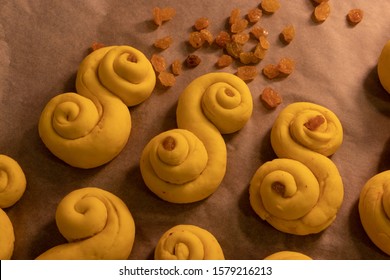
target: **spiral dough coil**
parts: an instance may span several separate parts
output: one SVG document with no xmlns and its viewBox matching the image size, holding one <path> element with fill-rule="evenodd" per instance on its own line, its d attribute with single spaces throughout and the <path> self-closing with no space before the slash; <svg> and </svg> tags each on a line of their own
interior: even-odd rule
<svg viewBox="0 0 390 280">
<path fill-rule="evenodd" d="M 26 187 L 26 177 L 20 165 L 12 158 L 5 155 L 0 155 L 0 256 L 0 260 L 6 260 L 11 258 L 13 253 L 15 238 L 12 222 L 6 213 L 1 208 L 7 208 L 13 205 L 21 198 L 25 191 Z"/>
<path fill-rule="evenodd" d="M 221 247 L 216 238 L 208 231 L 199 227 L 192 225 L 176 225 L 162 235 L 156 247 L 154 256 L 156 260 L 224 260 L 224 255 Z"/>
<path fill-rule="evenodd" d="M 177 120 L 178 128 L 161 133 L 152 139 L 145 147 L 142 154 L 140 165 L 143 178 L 148 188 L 158 196 L 167 201 L 175 203 L 189 203 L 201 200 L 215 192 L 225 175 L 227 158 L 226 145 L 221 133 L 234 133 L 243 127 L 252 114 L 252 97 L 248 87 L 242 80 L 233 74 L 223 73 L 210 73 L 197 78 L 189 84 L 180 96 L 177 109 Z"/>
<path fill-rule="evenodd" d="M 327 157 L 335 152 L 342 143 L 342 127 L 336 115 L 326 108 L 312 103 L 304 102 L 292 103 L 280 112 L 271 130 L 271 145 L 279 158 L 264 164 L 257 170 L 250 183 L 250 202 L 252 207 L 259 216 L 280 231 L 293 234 L 304 235 L 320 232 L 329 226 L 334 220 L 343 200 L 343 185 L 341 177 L 335 164 Z"/>
<path fill-rule="evenodd" d="M 390 256 L 390 171 L 384 171 L 374 176 L 367 181 L 360 193 L 359 208 L 360 219 L 365 231 L 374 244 L 384 252 Z"/>
<path fill-rule="evenodd" d="M 55 155 L 70 165 L 81 168 L 92 168 L 105 164 L 117 156 L 127 143 L 131 129 L 131 118 L 127 106 L 137 105 L 149 97 L 155 86 L 155 74 L 149 60 L 139 51 L 129 46 L 111 46 L 95 50 L 82 61 L 77 72 L 76 87 L 78 94 L 70 92 L 61 94 L 50 100 L 43 110 L 39 122 L 39 135 L 49 150 Z"/>
<path fill-rule="evenodd" d="M 56 220 L 57 226 L 62 235 L 67 239 L 68 243 L 56 246 L 41 254 L 37 259 L 71 260 L 100 259 L 112 260 L 127 259 L 131 252 L 134 241 L 135 233 L 135 225 L 132 216 L 124 202 L 116 196 L 109 192 L 98 188 L 89 187 L 76 190 L 65 196 L 58 206 L 56 213 Z"/>
<path fill-rule="evenodd" d="M 280 251 L 270 255 L 263 259 L 266 260 L 312 260 L 312 258 L 302 253 L 293 251 Z"/>
</svg>

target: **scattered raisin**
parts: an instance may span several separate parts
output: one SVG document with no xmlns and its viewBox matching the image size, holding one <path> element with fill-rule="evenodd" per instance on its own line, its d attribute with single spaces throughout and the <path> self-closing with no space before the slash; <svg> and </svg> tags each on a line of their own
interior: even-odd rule
<svg viewBox="0 0 390 280">
<path fill-rule="evenodd" d="M 190 43 L 192 47 L 197 48 L 195 49 L 201 48 L 205 41 L 204 37 L 203 37 L 199 31 L 194 31 L 196 32 L 191 32 L 189 38 L 189 43 Z"/>
<path fill-rule="evenodd" d="M 274 90 L 270 87 L 265 87 L 260 96 L 260 98 L 267 109 L 274 109 L 279 105 L 282 103 L 282 98 L 277 91 Z"/>
<path fill-rule="evenodd" d="M 246 64 L 255 64 L 259 63 L 261 59 L 258 57 L 252 52 L 241 52 L 239 58 L 241 63 Z"/>
<path fill-rule="evenodd" d="M 236 22 L 231 25 L 230 31 L 233 33 L 238 33 L 242 32 L 246 29 L 248 25 L 248 21 L 245 19 L 238 19 Z"/>
<path fill-rule="evenodd" d="M 234 34 L 233 34 L 231 38 L 232 38 L 232 41 L 237 43 L 243 45 L 248 42 L 250 35 L 248 33 L 240 32 L 242 33 Z"/>
<path fill-rule="evenodd" d="M 266 37 L 268 36 L 268 32 L 263 28 L 258 26 L 254 26 L 250 31 L 250 35 L 251 34 L 257 39 L 259 39 L 261 36 Z"/>
<path fill-rule="evenodd" d="M 262 71 L 265 76 L 269 79 L 273 79 L 278 77 L 280 74 L 279 70 L 277 65 L 272 64 L 268 64 L 264 66 Z"/>
<path fill-rule="evenodd" d="M 248 21 L 251 23 L 256 23 L 261 19 L 262 15 L 262 10 L 258 8 L 254 8 L 250 10 L 249 11 L 247 15 Z"/>
<path fill-rule="evenodd" d="M 156 72 L 161 72 L 165 71 L 166 67 L 166 63 L 164 57 L 161 57 L 163 56 L 157 54 L 153 54 L 151 58 L 151 61 L 152 65 Z"/>
<path fill-rule="evenodd" d="M 209 21 L 207 17 L 202 17 L 200 18 L 195 21 L 194 28 L 198 31 L 199 31 L 208 27 L 209 25 Z"/>
<path fill-rule="evenodd" d="M 201 61 L 200 57 L 194 54 L 191 54 L 187 56 L 186 61 L 186 65 L 191 68 L 193 68 L 197 66 L 201 63 Z"/>
<path fill-rule="evenodd" d="M 208 42 L 209 46 L 210 45 L 212 44 L 214 39 L 212 34 L 211 33 L 208 29 L 202 29 L 200 32 L 200 34 L 204 41 Z"/>
<path fill-rule="evenodd" d="M 158 8 L 160 7 L 154 7 L 152 13 L 153 11 L 153 19 L 155 23 L 157 26 L 161 26 L 165 21 L 169 21 L 170 20 L 175 16 L 176 12 L 176 11 L 174 8 L 170 7 Z"/>
<path fill-rule="evenodd" d="M 231 25 L 237 22 L 240 18 L 240 16 L 241 12 L 239 8 L 234 8 L 231 12 L 229 20 L 229 24 Z"/>
<path fill-rule="evenodd" d="M 242 45 L 238 43 L 234 42 L 230 42 L 226 44 L 226 50 L 229 55 L 235 58 L 239 58 L 240 54 L 243 50 L 242 49 Z"/>
<path fill-rule="evenodd" d="M 330 13 L 330 6 L 328 2 L 322 2 L 317 6 L 315 7 L 313 15 L 314 15 L 314 20 L 317 22 L 323 22 L 329 17 Z"/>
<path fill-rule="evenodd" d="M 295 62 L 293 59 L 285 57 L 285 58 L 280 59 L 279 63 L 278 63 L 277 67 L 280 73 L 284 75 L 289 75 L 294 71 L 295 67 Z"/>
<path fill-rule="evenodd" d="M 347 17 L 348 21 L 352 24 L 356 24 L 360 22 L 363 18 L 363 10 L 359 9 L 355 8 L 357 9 L 353 9 L 348 12 Z"/>
<path fill-rule="evenodd" d="M 233 60 L 233 59 L 230 55 L 224 54 L 220 57 L 219 58 L 217 62 L 217 66 L 220 68 L 223 68 L 228 66 L 232 64 Z"/>
<path fill-rule="evenodd" d="M 285 29 L 282 30 L 280 38 L 281 38 L 282 42 L 286 43 L 287 44 L 291 43 L 295 37 L 295 27 L 293 25 L 289 25 L 283 28 Z"/>
<path fill-rule="evenodd" d="M 261 3 L 261 7 L 263 10 L 264 11 L 268 13 L 275 13 L 281 6 L 279 0 L 262 0 Z"/>
<path fill-rule="evenodd" d="M 237 68 L 237 71 L 236 75 L 243 80 L 246 81 L 252 80 L 257 76 L 258 72 L 256 66 L 241 66 Z"/>
<path fill-rule="evenodd" d="M 231 42 L 231 38 L 228 32 L 224 31 L 220 31 L 220 33 L 216 36 L 215 41 L 215 42 L 219 47 L 224 48 L 225 48 L 227 43 Z"/>
<path fill-rule="evenodd" d="M 182 72 L 182 64 L 180 60 L 176 59 L 177 60 L 174 60 L 171 66 L 172 70 L 172 73 L 175 75 L 180 75 Z"/>
<path fill-rule="evenodd" d="M 160 49 L 164 50 L 168 48 L 169 48 L 173 41 L 173 38 L 171 36 L 167 36 L 156 40 L 154 44 L 155 47 Z"/>
<path fill-rule="evenodd" d="M 163 71 L 158 74 L 158 79 L 162 86 L 163 85 L 165 87 L 170 87 L 174 85 L 176 81 L 176 80 L 175 76 L 171 73 L 164 71 Z"/>
</svg>

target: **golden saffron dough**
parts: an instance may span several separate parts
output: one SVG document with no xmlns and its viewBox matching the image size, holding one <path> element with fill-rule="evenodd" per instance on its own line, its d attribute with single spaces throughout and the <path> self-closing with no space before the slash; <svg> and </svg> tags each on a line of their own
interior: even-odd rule
<svg viewBox="0 0 390 280">
<path fill-rule="evenodd" d="M 227 157 L 226 145 L 221 133 L 232 133 L 241 129 L 251 116 L 253 107 L 252 98 L 249 88 L 242 80 L 233 74 L 225 73 L 209 73 L 194 80 L 187 86 L 179 98 L 177 109 L 177 119 L 178 129 L 172 129 L 154 137 L 144 148 L 140 162 L 141 173 L 145 183 L 150 190 L 162 199 L 174 203 L 190 203 L 204 199 L 214 193 L 219 186 L 225 174 Z"/>
<path fill-rule="evenodd" d="M 154 256 L 155 260 L 225 260 L 223 250 L 215 237 L 208 231 L 197 226 L 191 225 L 178 225 L 173 227 L 164 233 L 159 240 L 155 250 Z"/>
<path fill-rule="evenodd" d="M 67 239 L 68 243 L 56 246 L 41 254 L 37 259 L 70 260 L 114 260 L 127 259 L 131 252 L 133 246 L 135 234 L 135 226 L 133 218 L 129 210 L 125 204 L 121 199 L 109 192 L 99 188 L 91 187 L 74 190 L 62 199 L 57 208 L 56 213 L 56 220 L 57 226 L 62 235 Z"/>
<path fill-rule="evenodd" d="M 371 240 L 376 246 L 388 255 L 390 255 L 390 170 L 379 173 L 368 180 L 361 191 L 359 201 L 359 211 L 360 219 L 364 229 Z"/>
<path fill-rule="evenodd" d="M 7 260 L 11 259 L 14 249 L 14 245 L 15 239 L 13 227 L 12 223 L 9 218 L 7 214 L 0 208 L 0 260 Z"/>
<path fill-rule="evenodd" d="M 312 260 L 312 258 L 306 255 L 299 252 L 291 251 L 280 251 L 270 255 L 263 259 L 266 260 Z"/>
<path fill-rule="evenodd" d="M 331 155 L 338 149 L 342 142 L 343 134 L 342 126 L 336 115 L 328 109 L 319 105 L 307 102 L 298 102 L 289 105 L 281 111 L 274 124 L 271 131 L 271 144 L 276 154 L 279 158 L 265 163 L 257 170 L 250 183 L 250 203 L 255 212 L 264 220 L 280 231 L 292 234 L 303 235 L 317 233 L 328 227 L 334 220 L 343 200 L 344 193 L 342 179 L 336 166 L 327 156 Z"/>
<path fill-rule="evenodd" d="M 379 79 L 382 85 L 387 92 L 390 93 L 390 39 L 385 45 L 383 48 L 379 57 L 377 68 Z"/>
<path fill-rule="evenodd" d="M 21 198 L 25 191 L 26 187 L 26 178 L 24 173 L 22 169 L 19 164 L 15 160 L 8 156 L 0 154 L 0 208 L 5 208 L 9 207 L 13 205 Z"/>
<path fill-rule="evenodd" d="M 5 208 L 10 207 L 16 203 L 21 198 L 25 191 L 26 187 L 26 178 L 24 173 L 17 161 L 8 156 L 0 154 L 0 260 L 4 260 L 11 259 L 14 248 L 15 237 L 12 223 L 8 216 L 1 208 Z"/>
<path fill-rule="evenodd" d="M 77 93 L 70 92 L 61 94 L 50 100 L 42 112 L 39 122 L 39 135 L 49 150 L 55 155 L 70 165 L 81 168 L 93 168 L 109 162 L 119 154 L 127 143 L 131 129 L 131 119 L 128 107 L 136 105 L 148 98 L 154 89 L 156 80 L 154 71 L 151 64 L 144 54 L 129 46 L 112 46 L 100 48 L 94 51 L 85 58 L 80 65 L 77 73 L 76 84 Z"/>
</svg>

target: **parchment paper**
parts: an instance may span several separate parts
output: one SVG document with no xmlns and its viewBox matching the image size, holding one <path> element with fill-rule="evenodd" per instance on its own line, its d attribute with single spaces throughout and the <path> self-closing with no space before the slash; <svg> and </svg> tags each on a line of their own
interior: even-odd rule
<svg viewBox="0 0 390 280">
<path fill-rule="evenodd" d="M 390 169 L 390 96 L 381 86 L 376 72 L 377 59 L 384 45 L 390 38 L 390 1 L 331 1 L 331 15 L 323 24 L 312 22 L 313 3 L 308 0 L 291 1 L 281 0 L 281 9 L 272 15 L 264 15 L 258 24 L 268 30 L 271 47 L 263 61 L 257 66 L 259 70 L 268 63 L 276 63 L 283 55 L 295 58 L 297 65 L 295 72 L 287 78 L 269 81 L 260 74 L 248 84 L 253 96 L 254 109 L 252 117 L 243 129 L 232 135 L 225 135 L 228 152 L 227 173 L 219 189 L 208 199 L 187 205 L 176 205 L 161 200 L 147 189 L 140 174 L 139 161 L 142 149 L 151 138 L 162 132 L 176 127 L 175 113 L 178 96 L 190 81 L 203 74 L 214 71 L 236 72 L 237 64 L 221 70 L 216 68 L 215 63 L 222 52 L 218 47 L 205 47 L 195 51 L 186 42 L 196 19 L 203 16 L 210 18 L 210 31 L 215 35 L 225 28 L 231 9 L 240 7 L 242 16 L 261 1 L 186 1 L 110 1 L 106 0 L 82 1 L 2 1 L 0 6 L 0 152 L 17 160 L 23 169 L 28 181 L 27 190 L 19 202 L 5 210 L 13 223 L 16 241 L 13 259 L 33 259 L 49 248 L 66 242 L 57 229 L 54 217 L 57 204 L 66 194 L 78 188 L 93 186 L 111 191 L 125 202 L 134 217 L 136 228 L 135 244 L 129 259 L 152 259 L 155 245 L 162 234 L 176 224 L 193 224 L 207 229 L 219 240 L 227 259 L 261 259 L 279 250 L 297 250 L 316 259 L 390 259 L 371 242 L 361 226 L 357 207 L 360 191 L 367 180 L 379 172 Z M 192 52 L 200 56 L 202 61 L 198 67 L 184 70 L 173 87 L 167 90 L 157 86 L 150 98 L 138 106 L 130 108 L 133 126 L 129 141 L 118 157 L 104 166 L 89 170 L 73 168 L 52 155 L 39 138 L 37 126 L 41 111 L 50 99 L 61 93 L 75 90 L 75 78 L 78 66 L 94 41 L 109 45 L 127 44 L 139 49 L 148 57 L 159 50 L 153 47 L 154 40 L 167 35 L 174 36 L 174 45 L 160 53 L 170 63 L 175 59 L 183 60 Z M 306 236 L 296 236 L 279 232 L 256 215 L 249 204 L 249 183 L 254 173 L 264 162 L 276 158 L 270 143 L 270 129 L 279 112 L 287 105 L 298 101 L 309 101 L 328 107 L 339 117 L 344 129 L 344 140 L 342 146 L 332 157 L 343 178 L 345 193 L 343 204 L 334 223 L 322 233 Z M 265 86 L 271 86 L 283 96 L 283 103 L 274 111 L 267 110 L 258 97 Z M 152 21 L 152 10 L 154 6 L 176 8 L 177 15 L 158 29 Z M 286 24 L 294 24 L 297 34 L 293 42 L 286 46 L 279 41 L 279 33 Z M 347 23 L 346 15 L 351 8 L 361 8 L 365 12 L 363 21 L 354 27 Z"/>
</svg>

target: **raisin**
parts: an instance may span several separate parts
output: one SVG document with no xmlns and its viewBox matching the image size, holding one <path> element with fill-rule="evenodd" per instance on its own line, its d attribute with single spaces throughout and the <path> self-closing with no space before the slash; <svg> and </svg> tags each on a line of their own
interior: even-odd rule
<svg viewBox="0 0 390 280">
<path fill-rule="evenodd" d="M 280 74 L 279 70 L 277 65 L 271 64 L 266 64 L 268 65 L 264 66 L 263 71 L 262 69 L 263 75 L 264 75 L 269 79 L 273 79 L 278 77 Z"/>
<path fill-rule="evenodd" d="M 233 59 L 230 55 L 224 54 L 220 57 L 219 58 L 217 62 L 217 66 L 220 68 L 223 68 L 228 66 L 232 64 L 233 60 Z"/>
<path fill-rule="evenodd" d="M 162 86 L 163 85 L 165 87 L 171 87 L 175 84 L 176 80 L 174 75 L 171 73 L 164 71 L 163 71 L 158 74 L 158 79 Z"/>
<path fill-rule="evenodd" d="M 236 75 L 243 80 L 246 81 L 252 80 L 257 76 L 258 72 L 256 66 L 242 66 L 237 68 L 237 72 Z"/>
<path fill-rule="evenodd" d="M 255 55 L 253 52 L 241 52 L 239 58 L 241 63 L 246 64 L 255 64 L 260 62 L 260 58 L 256 56 Z"/>
<path fill-rule="evenodd" d="M 156 40 L 154 44 L 155 47 L 160 49 L 164 50 L 168 48 L 169 48 L 173 41 L 173 38 L 171 36 L 167 36 Z"/>
<path fill-rule="evenodd" d="M 236 22 L 231 25 L 230 31 L 233 33 L 239 33 L 243 31 L 247 28 L 248 24 L 248 21 L 245 19 L 238 19 Z"/>
<path fill-rule="evenodd" d="M 238 43 L 234 42 L 231 42 L 226 44 L 226 50 L 229 55 L 235 58 L 239 58 L 240 54 L 243 50 L 242 49 L 242 45 Z"/>
<path fill-rule="evenodd" d="M 286 43 L 287 44 L 291 43 L 295 37 L 295 27 L 293 25 L 289 25 L 283 28 L 285 29 L 282 30 L 280 38 L 281 38 L 282 42 Z"/>
<path fill-rule="evenodd" d="M 242 32 L 241 33 L 235 34 L 232 35 L 232 41 L 237 43 L 243 45 L 248 42 L 250 35 L 246 33 Z"/>
<path fill-rule="evenodd" d="M 294 71 L 295 67 L 295 62 L 293 59 L 285 57 L 285 58 L 280 59 L 279 63 L 278 63 L 277 67 L 280 73 L 284 75 L 289 75 Z"/>
<path fill-rule="evenodd" d="M 274 90 L 270 87 L 265 87 L 260 96 L 260 98 L 267 109 L 274 109 L 279 105 L 281 104 L 282 100 L 282 98 L 277 91 Z"/>
<path fill-rule="evenodd" d="M 204 41 L 205 41 L 210 45 L 212 44 L 214 39 L 212 34 L 211 33 L 208 29 L 202 29 L 200 32 L 200 34 Z"/>
<path fill-rule="evenodd" d="M 262 15 L 262 10 L 257 8 L 254 8 L 250 10 L 249 11 L 247 15 L 248 21 L 251 23 L 256 23 L 261 19 Z"/>
<path fill-rule="evenodd" d="M 215 42 L 219 47 L 224 48 L 226 47 L 227 43 L 229 43 L 231 42 L 231 38 L 228 32 L 224 31 L 220 31 L 220 33 L 216 36 L 215 41 Z"/>
<path fill-rule="evenodd" d="M 258 26 L 254 26 L 250 31 L 250 34 L 254 36 L 257 40 L 258 39 L 262 36 L 266 37 L 268 36 L 268 32 L 263 28 Z"/>
<path fill-rule="evenodd" d="M 363 10 L 359 9 L 355 8 L 357 9 L 353 9 L 348 12 L 347 17 L 348 21 L 352 24 L 356 24 L 360 22 L 363 18 Z"/>
<path fill-rule="evenodd" d="M 194 28 L 199 31 L 208 27 L 209 25 L 209 21 L 207 17 L 202 17 L 200 18 L 195 21 Z"/>
<path fill-rule="evenodd" d="M 231 25 L 237 22 L 240 18 L 240 16 L 241 12 L 239 8 L 234 8 L 231 12 L 229 19 L 229 24 Z"/>
<path fill-rule="evenodd" d="M 262 0 L 261 3 L 261 7 L 263 10 L 264 11 L 268 13 L 275 13 L 281 6 L 279 0 Z"/>
<path fill-rule="evenodd" d="M 175 16 L 176 12 L 176 11 L 174 8 L 170 7 L 158 8 L 160 7 L 157 7 L 153 8 L 153 17 L 154 21 L 157 26 L 161 26 L 165 21 L 169 21 L 170 20 Z"/>
<path fill-rule="evenodd" d="M 201 63 L 201 60 L 199 56 L 192 54 L 191 54 L 187 56 L 186 61 L 186 65 L 191 68 L 193 68 L 197 66 Z"/>
<path fill-rule="evenodd" d="M 306 128 L 312 131 L 314 131 L 318 128 L 325 122 L 325 118 L 322 116 L 320 115 L 318 115 L 308 120 L 304 125 Z"/>
<path fill-rule="evenodd" d="M 196 31 L 195 32 L 191 32 L 189 38 L 189 42 L 191 45 L 193 47 L 197 49 L 202 47 L 205 41 L 203 36 L 202 36 L 200 32 Z"/>
<path fill-rule="evenodd" d="M 317 6 L 315 7 L 314 12 L 314 20 L 317 22 L 323 22 L 329 17 L 330 13 L 330 6 L 328 2 L 322 2 Z"/>
<path fill-rule="evenodd" d="M 161 57 L 163 56 L 157 54 L 153 54 L 151 59 L 151 63 L 156 72 L 161 72 L 165 71 L 166 67 L 166 63 L 164 57 Z"/>
<path fill-rule="evenodd" d="M 102 43 L 94 42 L 91 46 L 90 50 L 93 52 L 94 51 L 101 48 L 105 47 L 106 46 Z"/>
<path fill-rule="evenodd" d="M 172 73 L 175 75 L 180 75 L 182 72 L 182 64 L 180 60 L 176 59 L 177 60 L 174 60 L 171 66 L 172 70 Z"/>
</svg>

